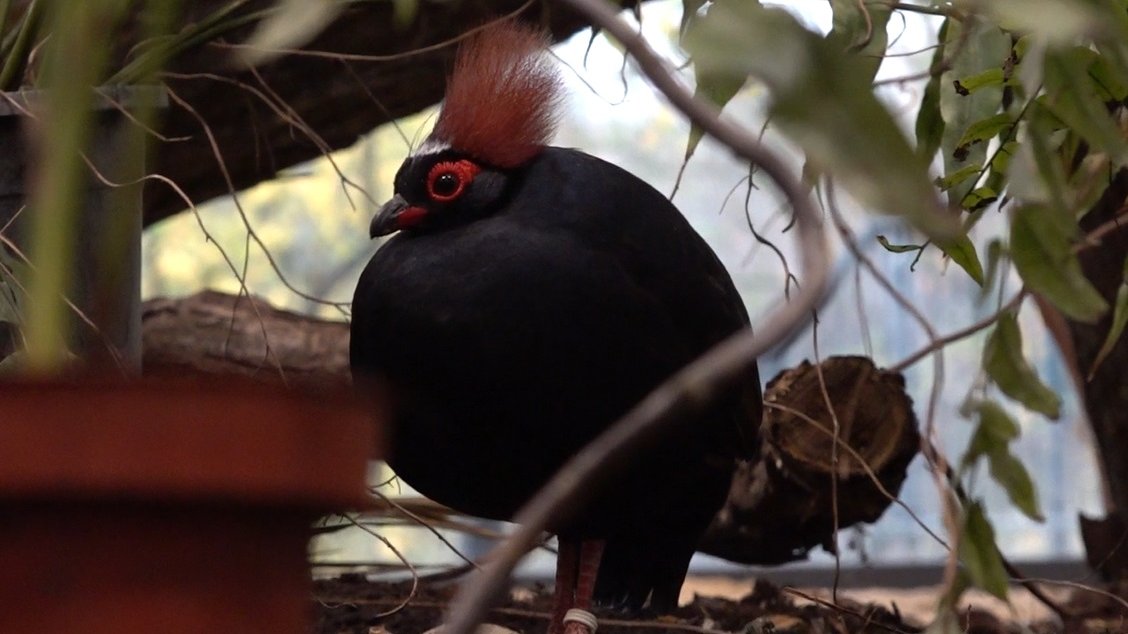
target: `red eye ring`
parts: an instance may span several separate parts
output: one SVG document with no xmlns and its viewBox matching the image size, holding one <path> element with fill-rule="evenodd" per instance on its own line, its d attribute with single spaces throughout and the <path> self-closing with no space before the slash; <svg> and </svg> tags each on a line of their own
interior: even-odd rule
<svg viewBox="0 0 1128 634">
<path fill-rule="evenodd" d="M 458 198 L 481 170 L 480 166 L 469 160 L 463 159 L 455 161 L 445 161 L 437 163 L 432 167 L 428 174 L 426 183 L 428 195 L 437 202 L 449 202 Z"/>
</svg>

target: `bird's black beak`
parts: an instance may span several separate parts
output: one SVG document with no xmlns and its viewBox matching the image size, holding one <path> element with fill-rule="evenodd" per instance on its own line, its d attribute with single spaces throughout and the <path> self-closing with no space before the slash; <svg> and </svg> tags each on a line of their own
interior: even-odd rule
<svg viewBox="0 0 1128 634">
<path fill-rule="evenodd" d="M 370 237 L 374 238 L 387 235 L 399 230 L 405 229 L 416 224 L 426 216 L 427 212 L 425 208 L 410 205 L 401 195 L 397 194 L 384 204 L 373 218 L 370 225 Z"/>
</svg>

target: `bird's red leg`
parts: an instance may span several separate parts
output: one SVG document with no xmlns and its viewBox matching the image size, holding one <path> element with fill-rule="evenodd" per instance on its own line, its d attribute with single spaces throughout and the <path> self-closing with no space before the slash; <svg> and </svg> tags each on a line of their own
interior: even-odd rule
<svg viewBox="0 0 1128 634">
<path fill-rule="evenodd" d="M 563 620 L 565 615 L 573 606 L 578 569 L 581 557 L 581 544 L 577 541 L 562 538 L 558 539 L 558 553 L 552 615 L 549 627 L 548 634 L 562 634 L 564 630 Z"/>
<path fill-rule="evenodd" d="M 595 620 L 590 611 L 592 606 L 592 598 L 601 559 L 605 545 L 605 540 L 584 540 L 580 546 L 578 571 L 572 608 L 566 616 L 564 634 L 593 634 L 595 630 Z"/>
</svg>

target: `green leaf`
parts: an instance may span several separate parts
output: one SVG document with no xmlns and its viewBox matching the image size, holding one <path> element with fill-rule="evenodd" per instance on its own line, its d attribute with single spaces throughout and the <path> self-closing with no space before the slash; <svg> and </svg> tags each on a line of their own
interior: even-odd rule
<svg viewBox="0 0 1128 634">
<path fill-rule="evenodd" d="M 943 192 L 963 182 L 973 176 L 978 175 L 982 167 L 973 164 L 964 166 L 955 172 L 936 179 L 933 181 Z"/>
<path fill-rule="evenodd" d="M 1027 205 L 1014 212 L 1011 228 L 1010 245 L 1013 261 L 1025 284 L 1045 297 L 1072 319 L 1092 324 L 1108 310 L 1107 303 L 1084 276 L 1071 246 L 1071 240 L 1077 229 L 1069 218 L 1045 205 Z"/>
<path fill-rule="evenodd" d="M 961 202 L 961 206 L 966 210 L 970 212 L 978 211 L 994 202 L 998 199 L 998 193 L 991 187 L 985 186 L 977 188 L 968 194 Z"/>
<path fill-rule="evenodd" d="M 1121 102 L 1128 98 L 1128 77 L 1122 69 L 1117 68 L 1114 61 L 1103 55 L 1095 55 L 1088 69 L 1088 75 L 1091 80 L 1100 100 L 1104 102 Z"/>
<path fill-rule="evenodd" d="M 419 8 L 419 0 L 391 0 L 393 9 L 393 21 L 396 26 L 401 29 L 410 25 L 415 19 L 418 14 Z"/>
<path fill-rule="evenodd" d="M 1066 202 L 1069 209 L 1078 210 L 1083 214 L 1094 208 L 1107 189 L 1110 183 L 1110 163 L 1109 158 L 1105 153 L 1096 152 L 1087 154 L 1073 170 L 1069 177 Z"/>
<path fill-rule="evenodd" d="M 926 85 L 915 124 L 915 133 L 917 140 L 917 153 L 923 158 L 930 161 L 939 148 L 944 131 L 944 121 L 940 114 L 940 76 L 936 75 L 930 79 Z"/>
<path fill-rule="evenodd" d="M 806 152 L 807 158 L 820 172 L 832 173 L 856 201 L 869 208 L 886 213 L 904 216 L 932 235 L 955 231 L 952 217 L 941 213 L 924 162 L 913 150 L 895 120 L 873 93 L 868 66 L 856 55 L 844 55 L 840 49 L 804 27 L 788 12 L 739 0 L 717 1 L 706 16 L 692 22 L 684 42 L 699 69 L 742 77 L 751 75 L 768 85 L 774 99 L 769 114 L 776 127 Z"/>
<path fill-rule="evenodd" d="M 1067 208 L 1065 192 L 1067 188 L 1067 180 L 1061 160 L 1054 155 L 1062 135 L 1055 135 L 1051 130 L 1048 111 L 1038 108 L 1032 115 L 1028 115 L 1024 142 L 1020 143 L 1009 160 L 1007 172 L 1008 181 L 1007 194 L 1021 203 L 1043 203 L 1065 214 Z"/>
<path fill-rule="evenodd" d="M 1012 454 L 1006 450 L 988 454 L 990 475 L 1003 487 L 1012 503 L 1029 518 L 1039 522 L 1044 521 L 1034 484 L 1025 466 Z"/>
<path fill-rule="evenodd" d="M 993 239 L 989 241 L 987 248 L 987 263 L 985 273 L 985 279 L 989 281 L 994 280 L 998 272 L 1004 253 L 1004 248 L 1002 242 L 998 239 Z M 985 297 L 990 288 L 990 285 L 984 285 L 981 290 L 980 301 Z"/>
<path fill-rule="evenodd" d="M 966 210 L 975 211 L 983 208 L 998 199 L 1000 192 L 1007 190 L 1010 184 L 1008 180 L 1008 168 L 1012 157 L 1019 147 L 1018 142 L 1011 140 L 996 148 L 989 160 L 987 167 L 987 177 L 982 182 L 981 186 L 976 188 L 960 201 L 961 206 Z M 976 215 L 971 218 L 970 224 L 965 224 L 965 228 L 968 232 L 983 216 Z"/>
<path fill-rule="evenodd" d="M 707 67 L 695 66 L 696 87 L 695 85 L 695 97 L 708 100 L 721 109 L 743 88 L 747 80 L 746 76 L 725 72 L 716 72 Z M 706 0 L 683 0 L 683 12 L 680 35 L 683 40 L 695 21 L 703 17 L 699 12 Z M 705 132 L 697 123 L 691 122 L 684 159 L 688 160 L 694 153 Z M 710 10 L 715 7 L 717 3 L 710 5 Z M 708 10 L 703 15 L 708 16 Z"/>
<path fill-rule="evenodd" d="M 991 401 L 976 401 L 967 404 L 961 411 L 966 417 L 971 409 L 979 414 L 979 422 L 961 462 L 961 470 L 965 471 L 975 464 L 980 457 L 987 457 L 991 477 L 1003 487 L 1012 503 L 1031 519 L 1043 521 L 1034 485 L 1025 467 L 1010 451 L 1010 444 L 1020 435 L 1020 427 L 1001 406 Z"/>
<path fill-rule="evenodd" d="M 952 59 L 948 60 L 948 70 L 942 74 L 940 84 L 940 110 L 945 126 L 941 141 L 941 152 L 944 162 L 944 173 L 951 174 L 967 164 L 982 165 L 986 158 L 986 143 L 963 144 L 961 150 L 957 151 L 966 132 L 975 124 L 996 116 L 1000 112 L 1003 90 L 1002 84 L 983 84 L 973 93 L 961 95 L 955 88 L 956 81 L 1003 67 L 1011 53 L 1011 37 L 987 20 L 949 21 L 942 42 Z M 948 190 L 948 200 L 952 206 L 958 205 L 975 186 L 972 181 Z"/>
<path fill-rule="evenodd" d="M 940 249 L 966 272 L 981 287 L 984 283 L 983 270 L 974 245 L 966 234 L 953 238 L 939 238 L 934 241 Z"/>
<path fill-rule="evenodd" d="M 1020 428 L 1003 408 L 993 401 L 976 401 L 968 404 L 962 413 L 966 416 L 973 412 L 978 414 L 979 422 L 969 442 L 968 448 L 961 460 L 961 469 L 967 470 L 981 457 L 1008 450 L 1009 443 L 1020 435 Z"/>
<path fill-rule="evenodd" d="M 928 625 L 922 634 L 964 634 L 965 630 L 960 624 L 958 616 L 952 611 L 940 609 L 937 613 L 935 619 Z"/>
<path fill-rule="evenodd" d="M 1016 32 L 1035 34 L 1044 41 L 1059 45 L 1065 44 L 1085 35 L 1103 30 L 1101 13 L 1095 8 L 1098 3 L 1075 0 L 991 0 L 980 4 L 994 20 L 1008 30 Z"/>
<path fill-rule="evenodd" d="M 988 339 L 984 349 L 984 368 L 990 377 L 1003 393 L 1030 409 L 1044 414 L 1053 420 L 1060 415 L 1061 400 L 1053 391 L 1042 383 L 1033 368 L 1027 363 L 1023 354 L 1021 334 L 1016 316 L 1012 311 L 1000 315 L 996 328 Z"/>
<path fill-rule="evenodd" d="M 881 246 L 888 251 L 895 253 L 900 253 L 920 251 L 924 246 L 911 244 L 905 245 L 897 245 L 890 243 L 884 235 L 877 235 L 877 239 Z"/>
<path fill-rule="evenodd" d="M 966 570 L 962 566 L 956 570 L 955 577 L 939 598 L 936 620 L 930 625 L 924 634 L 934 634 L 938 633 L 947 634 L 953 631 L 947 626 L 952 625 L 957 628 L 952 634 L 965 634 L 964 629 L 959 627 L 957 614 L 959 610 L 957 605 L 962 594 L 971 588 L 973 584 Z"/>
<path fill-rule="evenodd" d="M 705 3 L 705 0 L 683 0 L 683 11 L 679 31 L 679 39 L 683 37 L 687 31 L 691 23 L 698 17 L 698 13 Z"/>
<path fill-rule="evenodd" d="M 968 156 L 971 146 L 991 139 L 1013 125 L 1013 121 L 1010 115 L 1005 113 L 1001 113 L 972 123 L 959 138 L 953 151 L 953 157 L 963 161 Z"/>
<path fill-rule="evenodd" d="M 1123 0 L 1119 0 L 1121 8 L 1104 7 L 1111 18 L 1108 22 L 1113 25 L 1112 36 L 1097 39 L 1094 43 L 1101 60 L 1107 60 L 1107 64 L 1091 71 L 1096 82 L 1108 90 L 1113 100 L 1122 100 L 1126 98 L 1119 96 L 1125 93 L 1124 87 L 1128 87 L 1128 7 L 1123 7 Z"/>
<path fill-rule="evenodd" d="M 17 293 L 15 284 L 17 269 L 17 263 L 7 253 L 6 246 L 0 245 L 0 322 L 7 322 L 19 325 L 22 320 L 20 297 Z"/>
<path fill-rule="evenodd" d="M 934 73 L 926 84 L 921 103 L 914 126 L 917 143 L 917 154 L 930 164 L 940 146 L 941 139 L 944 133 L 945 123 L 940 111 L 941 73 Z M 945 18 L 938 30 L 938 44 L 933 56 L 930 68 L 939 68 L 946 63 L 944 56 L 946 34 L 949 20 Z"/>
<path fill-rule="evenodd" d="M 1101 97 L 1102 92 L 1089 73 L 1097 53 L 1087 48 L 1077 47 L 1066 50 L 1047 52 L 1045 59 L 1045 98 L 1040 102 L 1092 146 L 1106 152 L 1117 166 L 1128 164 L 1128 145 Z"/>
<path fill-rule="evenodd" d="M 863 3 L 856 0 L 830 0 L 833 16 L 831 29 L 826 38 L 828 44 L 836 49 L 858 56 L 859 62 L 865 68 L 869 81 L 873 80 L 884 56 L 888 38 L 886 27 L 893 10 L 887 5 L 872 3 Z"/>
<path fill-rule="evenodd" d="M 954 87 L 958 94 L 966 96 L 984 87 L 1000 86 L 1004 84 L 1005 77 L 1004 70 L 1000 67 L 994 67 L 962 79 L 956 80 L 957 84 Z"/>
<path fill-rule="evenodd" d="M 20 324 L 21 318 L 19 311 L 19 307 L 13 299 L 13 295 L 5 282 L 0 281 L 0 322 L 5 322 L 15 324 Z"/>
<path fill-rule="evenodd" d="M 970 502 L 965 509 L 963 529 L 959 543 L 959 557 L 974 585 L 1005 601 L 1007 600 L 1008 584 L 1008 576 L 1003 565 L 996 543 L 993 529 L 986 516 L 980 502 Z"/>
<path fill-rule="evenodd" d="M 990 170 L 996 173 L 1005 174 L 1009 166 L 1011 159 L 1018 147 L 1018 142 L 1014 141 L 1009 141 L 1000 147 L 992 158 L 990 164 Z"/>
<path fill-rule="evenodd" d="M 726 73 L 714 73 L 702 68 L 696 68 L 696 75 L 697 84 L 695 88 L 695 97 L 706 99 L 717 105 L 721 109 L 738 93 L 745 83 L 745 78 Z M 684 159 L 688 160 L 691 157 L 704 134 L 703 129 L 695 123 L 691 123 Z"/>
<path fill-rule="evenodd" d="M 1128 259 L 1125 259 L 1122 281 L 1117 293 L 1110 329 L 1089 371 L 1088 378 L 1092 379 L 1098 367 L 1112 351 L 1122 335 L 1128 322 Z"/>
</svg>

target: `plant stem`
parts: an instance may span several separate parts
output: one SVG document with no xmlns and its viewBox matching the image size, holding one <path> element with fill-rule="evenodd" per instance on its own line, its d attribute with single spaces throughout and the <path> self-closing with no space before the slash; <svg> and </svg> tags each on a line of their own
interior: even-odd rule
<svg viewBox="0 0 1128 634">
<path fill-rule="evenodd" d="M 105 37 L 129 3 L 122 0 L 74 3 L 56 0 L 49 4 L 49 21 L 53 34 L 47 54 L 43 86 L 47 94 L 38 108 L 41 116 L 38 155 L 30 192 L 30 258 L 35 267 L 29 282 L 29 302 L 26 328 L 28 369 L 33 373 L 43 374 L 58 370 L 66 361 L 70 316 L 65 303 L 75 269 L 78 227 L 83 200 L 80 194 L 84 167 L 82 154 L 91 136 L 93 87 L 102 75 L 108 57 L 110 41 Z"/>
<path fill-rule="evenodd" d="M 0 0 L 0 34 L 4 34 L 7 27 L 7 20 L 11 6 L 11 0 Z M 0 43 L 0 47 L 2 47 L 2 43 Z"/>
<path fill-rule="evenodd" d="M 18 87 L 24 70 L 26 67 L 33 41 L 37 32 L 42 12 L 43 3 L 38 0 L 31 0 L 24 15 L 11 50 L 7 52 L 2 69 L 0 69 L 0 90 L 8 91 Z"/>
</svg>

